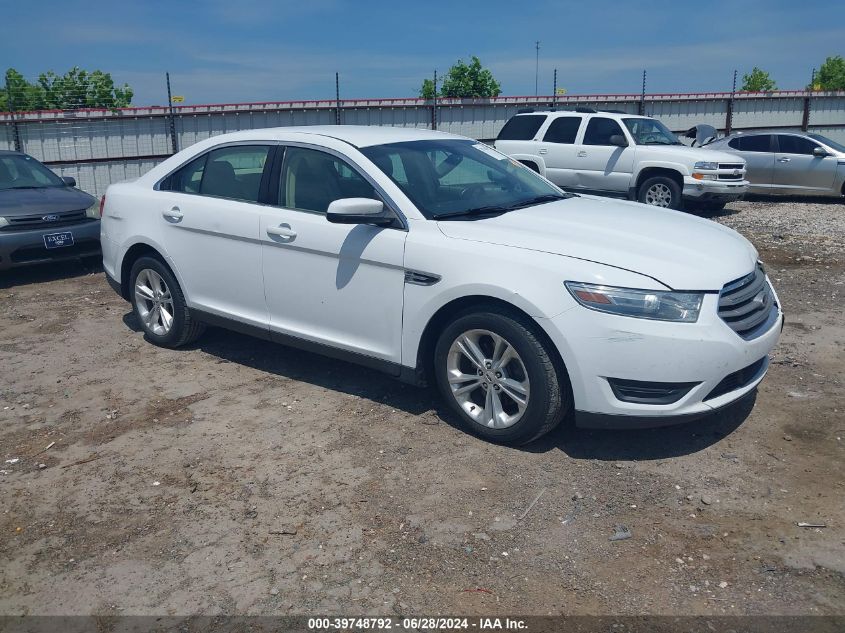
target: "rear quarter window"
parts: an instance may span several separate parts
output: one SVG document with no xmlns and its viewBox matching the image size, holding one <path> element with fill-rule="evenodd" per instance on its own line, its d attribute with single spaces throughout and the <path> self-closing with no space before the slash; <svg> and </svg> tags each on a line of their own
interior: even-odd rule
<svg viewBox="0 0 845 633">
<path fill-rule="evenodd" d="M 518 115 L 511 118 L 504 126 L 498 135 L 497 140 L 532 140 L 546 119 L 546 115 Z"/>
</svg>

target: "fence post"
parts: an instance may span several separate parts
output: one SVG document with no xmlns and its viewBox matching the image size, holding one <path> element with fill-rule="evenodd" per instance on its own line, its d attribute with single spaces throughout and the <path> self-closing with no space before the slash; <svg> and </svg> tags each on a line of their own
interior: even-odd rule
<svg viewBox="0 0 845 633">
<path fill-rule="evenodd" d="M 339 125 L 341 124 L 341 108 L 339 88 L 339 73 L 336 72 L 336 124 Z"/>
<path fill-rule="evenodd" d="M 810 114 L 811 108 L 811 99 L 815 86 L 816 69 L 813 67 L 811 78 L 810 87 L 809 85 L 808 95 L 804 98 L 802 122 L 802 131 L 807 132 L 809 127 Z"/>
<path fill-rule="evenodd" d="M 169 113 L 169 126 L 172 149 L 172 153 L 174 154 L 178 152 L 178 148 L 177 137 L 175 127 L 175 118 L 172 99 L 170 79 L 168 71 L 166 75 L 167 92 Z"/>
<path fill-rule="evenodd" d="M 557 70 L 555 67 L 554 71 L 553 92 L 552 109 L 554 110 L 556 106 L 557 88 Z"/>
<path fill-rule="evenodd" d="M 730 97 L 727 103 L 726 112 L 726 135 L 730 135 L 732 130 L 732 123 L 734 99 L 736 88 L 737 70 L 734 70 L 732 90 Z"/>
<path fill-rule="evenodd" d="M 432 108 L 431 117 L 431 129 L 436 131 L 437 127 L 437 73 L 435 68 L 434 75 L 434 87 Z"/>
<path fill-rule="evenodd" d="M 7 74 L 6 79 L 6 90 L 7 100 L 10 116 L 13 135 L 13 139 L 15 151 L 20 152 L 22 151 L 22 147 L 18 125 L 15 116 L 15 107 L 14 98 L 9 83 Z"/>
<path fill-rule="evenodd" d="M 645 113 L 645 102 L 646 80 L 646 76 L 647 74 L 644 68 L 642 78 L 642 85 L 641 96 L 639 106 L 639 115 L 644 117 Z"/>
</svg>

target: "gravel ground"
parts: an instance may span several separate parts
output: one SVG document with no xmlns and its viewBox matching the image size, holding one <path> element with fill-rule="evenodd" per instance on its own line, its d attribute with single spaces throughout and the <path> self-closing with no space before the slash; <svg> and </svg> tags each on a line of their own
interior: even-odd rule
<svg viewBox="0 0 845 633">
<path fill-rule="evenodd" d="M 173 352 L 146 344 L 126 304 L 111 292 L 100 271 L 77 266 L 39 268 L 0 276 L 0 613 L 7 614 L 487 614 L 845 614 L 845 326 L 841 304 L 845 276 L 845 205 L 830 203 L 748 201 L 731 205 L 716 219 L 743 232 L 759 247 L 789 318 L 756 401 L 693 425 L 647 431 L 605 432 L 564 429 L 522 450 L 487 444 L 457 429 L 430 391 L 405 386 L 374 372 L 221 330 L 211 330 L 195 346 Z M 630 529 L 631 538 L 611 541 L 618 525 Z M 798 527 L 800 521 L 826 527 Z"/>
<path fill-rule="evenodd" d="M 759 249 L 765 249 L 777 255 L 778 262 L 791 256 L 794 260 L 807 261 L 821 261 L 843 263 L 845 254 L 845 198 L 830 199 L 818 198 L 813 199 L 797 198 L 788 199 L 759 196 L 728 205 L 722 213 L 712 218 L 739 231 L 751 239 Z"/>
</svg>

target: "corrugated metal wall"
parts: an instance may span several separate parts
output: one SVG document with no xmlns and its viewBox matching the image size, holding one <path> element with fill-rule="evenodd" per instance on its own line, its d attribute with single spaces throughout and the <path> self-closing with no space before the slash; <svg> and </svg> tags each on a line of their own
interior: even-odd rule
<svg viewBox="0 0 845 633">
<path fill-rule="evenodd" d="M 169 109 L 163 106 L 112 111 L 98 110 L 63 112 L 17 113 L 14 118 L 23 151 L 49 164 L 59 175 L 75 177 L 81 188 L 99 196 L 110 183 L 137 177 L 172 153 Z M 778 92 L 769 94 L 731 94 L 649 95 L 641 105 L 640 95 L 593 95 L 557 97 L 555 106 L 564 110 L 580 106 L 637 113 L 642 105 L 646 114 L 660 119 L 673 131 L 683 131 L 700 122 L 725 130 L 729 108 L 732 103 L 732 129 L 764 128 L 801 129 L 806 116 L 809 129 L 845 143 L 845 93 L 813 93 L 806 112 L 808 92 Z M 223 104 L 174 108 L 173 125 L 180 150 L 214 135 L 238 130 L 300 125 L 331 125 L 337 122 L 338 112 L 335 101 L 250 104 Z M 494 139 L 505 122 L 520 109 L 530 107 L 548 108 L 553 97 L 504 97 L 485 100 L 438 100 L 436 115 L 437 129 L 484 140 Z M 349 100 L 340 103 L 340 118 L 343 124 L 428 128 L 432 126 L 433 104 L 417 99 Z M 11 114 L 0 114 L 0 149 L 15 149 Z"/>
</svg>

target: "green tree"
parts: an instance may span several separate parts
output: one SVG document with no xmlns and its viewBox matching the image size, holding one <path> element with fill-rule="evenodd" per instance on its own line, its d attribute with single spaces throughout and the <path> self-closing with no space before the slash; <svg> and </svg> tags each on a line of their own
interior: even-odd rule
<svg viewBox="0 0 845 633">
<path fill-rule="evenodd" d="M 744 91 L 763 92 L 777 90 L 777 86 L 774 80 L 770 77 L 769 73 L 755 66 L 752 70 L 750 74 L 744 74 L 741 90 Z"/>
<path fill-rule="evenodd" d="M 478 57 L 472 55 L 471 62 L 467 64 L 459 59 L 456 64 L 452 66 L 444 78 L 438 96 L 458 98 L 484 98 L 498 96 L 501 92 L 501 86 L 488 69 L 483 68 Z M 432 99 L 435 94 L 435 87 L 432 79 L 424 79 L 419 95 L 425 99 Z"/>
<path fill-rule="evenodd" d="M 827 57 L 825 61 L 820 67 L 815 79 L 819 89 L 824 90 L 845 90 L 845 59 L 839 55 Z"/>
<path fill-rule="evenodd" d="M 96 70 L 90 72 L 74 67 L 62 76 L 52 71 L 40 74 L 36 82 L 30 83 L 15 69 L 9 68 L 5 75 L 5 84 L 0 87 L 0 109 L 7 110 L 13 105 L 16 111 L 52 109 L 68 110 L 82 108 L 116 108 L 129 106 L 134 93 L 129 85 L 115 86 L 111 74 Z M 7 92 L 6 85 L 12 97 L 11 103 Z"/>
</svg>

